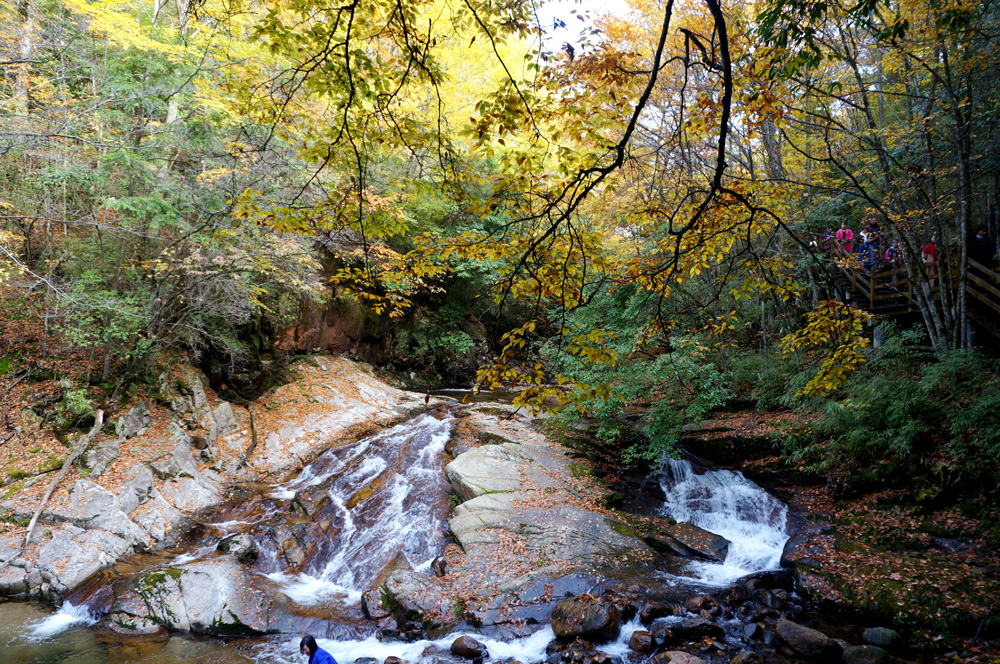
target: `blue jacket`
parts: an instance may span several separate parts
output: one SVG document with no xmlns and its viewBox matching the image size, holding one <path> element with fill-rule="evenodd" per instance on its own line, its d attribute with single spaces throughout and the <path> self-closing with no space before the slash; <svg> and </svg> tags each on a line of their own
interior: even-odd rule
<svg viewBox="0 0 1000 664">
<path fill-rule="evenodd" d="M 316 652 L 311 655 L 308 664 L 337 664 L 337 663 L 333 656 L 321 648 L 317 648 Z"/>
</svg>

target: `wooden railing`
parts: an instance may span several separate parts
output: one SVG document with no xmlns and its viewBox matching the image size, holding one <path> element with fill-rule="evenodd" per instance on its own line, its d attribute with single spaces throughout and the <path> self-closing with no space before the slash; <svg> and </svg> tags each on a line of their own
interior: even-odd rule
<svg viewBox="0 0 1000 664">
<path fill-rule="evenodd" d="M 870 271 L 857 264 L 839 264 L 842 282 L 851 294 L 852 303 L 868 311 L 882 313 L 906 313 L 916 311 L 913 282 L 909 278 L 904 268 L 894 268 Z M 1000 338 L 1000 275 L 979 263 L 970 259 L 968 263 L 966 287 L 969 317 Z M 957 265 L 950 265 L 948 274 L 935 274 L 933 292 L 939 291 L 942 286 L 942 276 L 946 276 L 949 283 L 955 283 L 959 277 Z"/>
</svg>

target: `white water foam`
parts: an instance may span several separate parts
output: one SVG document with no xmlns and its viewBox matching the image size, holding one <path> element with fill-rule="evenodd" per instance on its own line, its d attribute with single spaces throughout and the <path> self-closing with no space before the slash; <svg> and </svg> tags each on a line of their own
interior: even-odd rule
<svg viewBox="0 0 1000 664">
<path fill-rule="evenodd" d="M 545 628 L 527 637 L 507 642 L 484 637 L 475 633 L 455 632 L 437 640 L 421 640 L 412 642 L 390 641 L 380 641 L 374 636 L 361 640 L 333 640 L 317 638 L 318 645 L 331 654 L 338 662 L 349 663 L 360 657 L 371 657 L 381 662 L 392 655 L 408 662 L 415 662 L 421 659 L 421 653 L 428 647 L 433 645 L 445 650 L 449 649 L 452 642 L 460 636 L 468 635 L 487 646 L 490 661 L 511 658 L 523 662 L 533 662 L 545 659 L 545 648 L 555 638 L 550 626 Z M 257 662 L 271 664 L 301 664 L 303 656 L 299 654 L 299 638 L 289 641 L 267 644 L 256 653 Z"/>
<path fill-rule="evenodd" d="M 522 662 L 538 662 L 546 659 L 546 648 L 555 637 L 551 627 L 547 626 L 526 637 L 509 641 L 502 641 L 486 637 L 473 632 L 454 632 L 436 640 L 423 640 L 412 642 L 390 641 L 380 641 L 373 636 L 362 640 L 339 640 L 317 639 L 320 646 L 331 654 L 339 662 L 349 663 L 360 657 L 371 657 L 381 662 L 391 655 L 409 662 L 421 662 L 421 654 L 427 647 L 432 645 L 447 651 L 454 640 L 463 635 L 468 635 L 485 645 L 489 653 L 488 662 L 512 659 Z M 258 662 L 270 664 L 301 664 L 301 657 L 298 653 L 299 639 L 268 644 L 257 651 Z M 597 649 L 613 657 L 624 657 L 631 652 L 628 644 L 633 632 L 646 629 L 636 618 L 622 625 L 619 637 L 614 642 L 598 645 Z M 669 617 L 660 621 L 680 621 L 682 617 Z"/>
<path fill-rule="evenodd" d="M 727 557 L 723 563 L 693 562 L 687 568 L 692 580 L 714 587 L 727 586 L 742 576 L 763 571 L 778 569 L 783 547 L 788 538 L 786 527 L 787 507 L 740 473 L 726 470 L 715 470 L 696 475 L 691 464 L 684 460 L 666 459 L 660 481 L 666 497 L 661 513 L 680 522 L 688 522 L 731 541 Z"/>
<path fill-rule="evenodd" d="M 75 625 L 82 624 L 89 626 L 95 624 L 98 620 L 83 606 L 75 606 L 68 602 L 64 603 L 58 611 L 43 619 L 28 625 L 29 629 L 27 635 L 30 640 L 42 640 L 50 638 L 66 630 Z"/>
</svg>

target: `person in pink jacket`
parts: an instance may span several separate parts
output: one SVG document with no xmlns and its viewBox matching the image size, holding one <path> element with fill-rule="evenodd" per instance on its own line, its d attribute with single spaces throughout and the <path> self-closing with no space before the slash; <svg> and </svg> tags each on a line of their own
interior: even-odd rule
<svg viewBox="0 0 1000 664">
<path fill-rule="evenodd" d="M 852 242 L 854 238 L 853 231 L 847 227 L 847 222 L 843 220 L 839 229 L 836 234 L 836 242 L 839 253 L 845 254 L 849 254 L 853 251 L 853 246 Z"/>
</svg>

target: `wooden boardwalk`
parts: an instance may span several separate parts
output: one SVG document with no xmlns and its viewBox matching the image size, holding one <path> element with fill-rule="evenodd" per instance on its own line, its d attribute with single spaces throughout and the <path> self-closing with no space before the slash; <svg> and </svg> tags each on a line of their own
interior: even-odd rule
<svg viewBox="0 0 1000 664">
<path fill-rule="evenodd" d="M 908 277 L 904 268 L 870 271 L 859 265 L 839 264 L 837 277 L 840 284 L 850 296 L 853 304 L 869 312 L 890 315 L 918 312 L 913 291 L 916 286 Z M 969 318 L 1000 340 L 1000 275 L 970 258 L 968 265 L 966 288 Z M 934 291 L 941 288 L 940 274 L 936 280 Z M 952 281 L 957 281 L 957 268 L 953 268 Z"/>
</svg>

